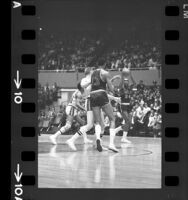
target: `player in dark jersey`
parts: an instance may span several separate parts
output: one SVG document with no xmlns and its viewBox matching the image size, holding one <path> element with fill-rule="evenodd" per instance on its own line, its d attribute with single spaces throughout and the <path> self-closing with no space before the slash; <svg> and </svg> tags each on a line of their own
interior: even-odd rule
<svg viewBox="0 0 188 200">
<path fill-rule="evenodd" d="M 94 124 L 94 119 L 93 112 L 91 106 L 90 94 L 91 90 L 91 78 L 93 71 L 91 68 L 86 68 L 85 71 L 85 75 L 86 75 L 81 81 L 81 85 L 84 89 L 84 95 L 83 95 L 86 100 L 85 103 L 85 107 L 87 114 L 87 124 L 83 126 L 81 126 L 79 130 L 69 139 L 65 142 L 72 148 L 70 149 L 76 150 L 75 142 L 80 135 L 83 135 L 84 139 L 84 143 L 92 143 L 92 141 L 88 139 L 87 140 L 87 135 L 86 133 L 93 128 Z M 103 135 L 105 127 L 104 122 L 104 118 L 102 110 L 101 111 L 101 118 L 102 120 L 100 121 L 101 131 L 101 136 Z M 120 102 L 119 98 L 117 98 L 109 94 L 108 95 L 109 99 L 113 100 L 117 102 L 119 101 Z M 104 151 L 105 150 L 107 149 L 103 147 Z"/>
<path fill-rule="evenodd" d="M 113 109 L 109 101 L 109 99 L 107 93 L 107 87 L 113 94 L 114 89 L 112 84 L 111 82 L 111 78 L 109 72 L 105 71 L 103 68 L 105 61 L 101 59 L 99 65 L 100 68 L 95 70 L 92 74 L 91 79 L 91 90 L 90 95 L 91 101 L 91 105 L 95 121 L 95 131 L 96 137 L 97 149 L 100 153 L 103 149 L 101 145 L 101 140 L 100 136 L 101 132 L 101 126 L 100 124 L 102 120 L 101 117 L 101 108 L 108 117 L 110 121 L 110 140 L 109 144 L 108 149 L 118 153 L 118 149 L 117 149 L 114 144 L 115 132 L 115 118 L 113 113 Z"/>
<path fill-rule="evenodd" d="M 118 91 L 118 95 L 121 99 L 121 103 L 118 105 L 118 109 L 121 114 L 123 119 L 124 119 L 123 125 L 115 129 L 115 131 L 116 133 L 122 130 L 123 130 L 123 136 L 121 140 L 121 142 L 130 143 L 132 143 L 127 139 L 127 135 L 131 125 L 131 120 L 129 116 L 130 110 L 131 112 L 130 103 L 130 95 L 129 84 L 128 75 L 130 78 L 134 85 L 135 83 L 135 82 L 130 71 L 129 70 L 129 73 L 127 69 L 124 70 L 128 72 L 127 75 L 126 79 L 125 77 L 123 69 L 121 73 L 122 74 L 113 77 L 111 80 L 112 84 L 115 79 L 120 79 L 120 82 Z"/>
</svg>

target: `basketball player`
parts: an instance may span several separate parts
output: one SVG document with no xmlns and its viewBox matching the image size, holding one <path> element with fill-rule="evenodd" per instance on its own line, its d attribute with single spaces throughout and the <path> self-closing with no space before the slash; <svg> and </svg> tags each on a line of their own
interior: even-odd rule
<svg viewBox="0 0 188 200">
<path fill-rule="evenodd" d="M 77 138 L 81 135 L 85 138 L 84 141 L 84 143 L 92 143 L 92 141 L 88 139 L 87 138 L 86 133 L 90 130 L 92 129 L 94 123 L 93 120 L 93 113 L 91 109 L 90 100 L 91 81 L 91 79 L 92 69 L 88 67 L 88 68 L 85 69 L 85 76 L 81 81 L 81 86 L 84 90 L 84 95 L 86 99 L 85 103 L 85 107 L 87 114 L 87 124 L 83 126 L 81 126 L 79 130 L 69 139 L 65 142 L 74 150 L 76 150 L 76 148 L 74 144 Z"/>
<path fill-rule="evenodd" d="M 85 108 L 80 105 L 81 99 L 82 101 L 82 96 L 84 92 L 83 88 L 81 86 L 79 82 L 77 86 L 78 89 L 74 92 L 70 101 L 66 108 L 66 112 L 67 118 L 65 126 L 64 126 L 58 131 L 55 134 L 51 136 L 50 137 L 51 142 L 56 145 L 57 144 L 57 140 L 56 142 L 58 136 L 65 133 L 66 131 L 70 130 L 70 129 L 72 125 L 73 119 L 76 119 L 77 122 L 83 126 L 85 122 L 79 117 L 78 112 L 80 110 L 84 110 L 85 112 Z"/>
<path fill-rule="evenodd" d="M 84 95 L 86 98 L 85 104 L 85 108 L 87 113 L 87 124 L 81 127 L 80 128 L 70 139 L 65 142 L 74 150 L 76 150 L 75 144 L 74 144 L 77 138 L 81 135 L 83 135 L 84 139 L 84 143 L 92 143 L 92 141 L 88 139 L 86 133 L 93 128 L 94 124 L 94 119 L 93 112 L 91 108 L 90 98 L 91 86 L 91 76 L 93 72 L 93 70 L 89 67 L 85 69 L 85 76 L 81 81 L 81 85 L 83 89 L 84 87 Z M 100 123 L 101 127 L 101 135 L 103 135 L 105 126 L 104 123 L 104 117 L 102 111 L 101 114 L 101 119 L 102 119 Z M 109 97 L 116 101 L 117 100 L 118 100 L 117 98 L 110 95 L 109 96 Z"/>
<path fill-rule="evenodd" d="M 91 101 L 91 105 L 95 121 L 95 129 L 96 139 L 97 149 L 100 153 L 103 149 L 101 145 L 101 141 L 100 137 L 101 131 L 101 126 L 100 124 L 102 120 L 101 117 L 101 108 L 108 117 L 110 121 L 110 140 L 109 144 L 108 149 L 118 153 L 118 149 L 117 149 L 114 144 L 115 132 L 115 118 L 113 113 L 113 109 L 109 101 L 109 99 L 107 93 L 107 87 L 113 94 L 114 90 L 113 85 L 112 85 L 110 76 L 109 72 L 105 71 L 103 68 L 105 63 L 104 59 L 101 59 L 98 64 L 99 64 L 99 69 L 94 70 L 94 71 L 91 76 L 91 90 L 90 95 Z"/>
<path fill-rule="evenodd" d="M 129 82 L 127 78 L 130 77 L 130 78 L 134 85 L 135 85 L 135 82 L 132 76 L 131 72 L 128 68 L 124 68 L 121 73 L 120 75 L 114 76 L 111 80 L 112 84 L 115 79 L 120 79 L 119 90 L 119 95 L 121 99 L 121 103 L 119 104 L 118 109 L 122 116 L 124 120 L 124 124 L 115 129 L 115 131 L 116 133 L 122 130 L 123 130 L 123 135 L 121 141 L 122 142 L 126 143 L 130 143 L 132 142 L 127 139 L 127 135 L 131 125 L 131 120 L 129 116 L 130 110 L 130 101 L 129 86 Z"/>
</svg>

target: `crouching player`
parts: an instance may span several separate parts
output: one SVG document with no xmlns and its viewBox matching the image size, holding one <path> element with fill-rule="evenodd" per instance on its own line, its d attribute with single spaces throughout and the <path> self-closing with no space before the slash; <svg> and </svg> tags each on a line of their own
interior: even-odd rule
<svg viewBox="0 0 188 200">
<path fill-rule="evenodd" d="M 79 110 L 84 110 L 85 112 L 85 108 L 81 106 L 80 102 L 82 101 L 82 96 L 84 92 L 83 88 L 81 87 L 80 83 L 78 83 L 77 88 L 78 89 L 74 92 L 70 101 L 66 108 L 66 113 L 67 117 L 66 124 L 58 131 L 54 134 L 55 135 L 50 136 L 51 143 L 56 145 L 57 143 L 57 139 L 59 135 L 63 134 L 67 131 L 70 130 L 71 127 L 74 119 L 82 126 L 85 124 L 85 121 L 80 118 L 78 114 Z"/>
<path fill-rule="evenodd" d="M 90 97 L 91 83 L 91 79 L 92 69 L 88 67 L 88 68 L 85 69 L 85 76 L 81 81 L 81 87 L 82 87 L 84 91 L 85 103 L 85 109 L 87 113 L 87 124 L 83 126 L 81 126 L 79 130 L 69 139 L 66 142 L 69 146 L 71 149 L 76 150 L 75 142 L 79 136 L 83 135 L 84 139 L 84 143 L 92 143 L 92 141 L 88 139 L 87 140 L 87 135 L 86 133 L 90 130 L 91 130 L 94 124 L 93 113 L 91 108 Z"/>
</svg>

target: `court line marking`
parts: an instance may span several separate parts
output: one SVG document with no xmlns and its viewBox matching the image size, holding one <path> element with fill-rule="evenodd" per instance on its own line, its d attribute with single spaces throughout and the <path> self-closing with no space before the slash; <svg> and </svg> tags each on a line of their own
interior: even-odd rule
<svg viewBox="0 0 188 200">
<path fill-rule="evenodd" d="M 141 151 L 143 151 L 147 153 L 135 154 L 122 154 L 125 156 L 137 156 L 148 155 L 153 154 L 153 152 L 149 150 L 143 149 L 141 149 L 137 147 L 132 146 L 132 147 L 130 146 L 125 148 L 128 149 L 137 149 L 139 153 L 139 149 Z M 63 150 L 61 151 L 56 152 L 57 154 L 60 153 L 64 153 L 62 152 L 69 153 L 84 152 L 84 150 L 82 149 L 77 149 L 77 151 L 74 151 L 70 149 L 66 143 L 60 143 L 56 146 L 58 147 L 59 146 L 67 146 L 70 150 L 70 152 L 68 149 L 64 151 Z M 94 146 L 95 145 L 90 144 L 90 148 L 89 148 L 85 151 L 90 152 L 96 151 L 97 152 Z M 48 151 L 44 152 L 46 151 L 38 151 L 38 154 L 50 154 L 50 152 Z M 104 156 L 108 156 L 104 154 L 105 152 L 106 154 L 106 152 L 115 154 L 115 153 L 108 150 L 109 151 L 104 151 L 102 152 L 104 153 L 99 153 Z M 50 149 L 54 147 L 52 146 L 56 147 L 54 145 L 48 142 L 42 142 L 43 144 L 47 144 L 46 143 L 50 145 L 51 146 Z M 77 144 L 74 146 L 84 146 L 84 144 Z M 120 146 L 118 146 L 117 149 L 124 149 Z M 122 152 L 120 150 L 120 152 L 116 154 L 118 155 L 118 154 Z M 102 145 L 105 147 L 108 147 L 104 145 Z"/>
</svg>

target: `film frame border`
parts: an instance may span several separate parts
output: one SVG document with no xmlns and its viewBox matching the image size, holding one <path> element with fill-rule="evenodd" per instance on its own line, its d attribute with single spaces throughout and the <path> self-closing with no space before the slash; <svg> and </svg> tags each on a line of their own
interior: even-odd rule
<svg viewBox="0 0 188 200">
<path fill-rule="evenodd" d="M 162 85 L 163 89 L 162 96 L 163 100 L 162 151 L 162 188 L 157 191 L 164 199 L 172 197 L 177 199 L 184 198 L 181 193 L 182 189 L 185 193 L 185 185 L 186 181 L 185 176 L 186 172 L 185 157 L 186 147 L 184 143 L 186 138 L 185 133 L 186 127 L 186 101 L 181 96 L 186 90 L 187 77 L 185 76 L 187 60 L 185 58 L 188 47 L 184 42 L 187 38 L 185 37 L 188 32 L 184 29 L 187 22 L 180 15 L 183 13 L 182 2 L 174 1 L 163 1 L 163 16 L 162 39 L 162 66 Z M 23 102 L 16 106 L 14 101 L 15 95 L 12 98 L 12 106 L 11 104 L 13 126 L 11 136 L 14 143 L 12 147 L 12 172 L 14 172 L 19 161 L 23 175 L 20 182 L 23 186 L 24 195 L 22 199 L 36 199 L 40 197 L 39 190 L 44 194 L 42 189 L 38 189 L 37 183 L 38 181 L 38 164 L 36 155 L 38 152 L 37 143 L 38 145 L 37 132 L 37 93 L 38 68 L 37 63 L 37 32 L 38 28 L 37 23 L 37 4 L 33 1 L 23 1 L 20 8 L 12 10 L 12 57 L 12 81 L 15 77 L 18 70 L 22 78 L 21 89 L 21 95 Z M 136 190 L 138 194 L 134 194 L 129 190 L 125 188 L 125 194 L 133 199 L 141 195 L 149 193 L 148 189 L 144 191 Z M 14 189 L 15 177 L 11 175 L 12 198 L 15 196 Z M 62 191 L 58 191 L 57 196 L 63 192 L 65 196 L 70 192 L 66 189 L 62 189 Z M 117 193 L 113 189 L 107 193 L 115 197 L 112 193 Z M 14 93 L 18 93 L 13 83 L 12 88 Z M 57 190 L 53 188 L 54 199 L 56 199 L 56 194 Z M 88 190 L 84 190 L 86 197 L 89 197 Z M 97 191 L 92 190 L 94 195 L 101 194 Z M 20 26 L 15 26 L 18 19 L 20 22 Z M 152 189 L 148 197 L 153 197 Z M 124 191 L 120 190 L 120 195 L 124 195 Z M 29 136 L 25 133 L 29 130 Z M 181 121 L 177 120 L 178 117 Z M 71 191 L 77 191 L 73 189 Z"/>
</svg>

